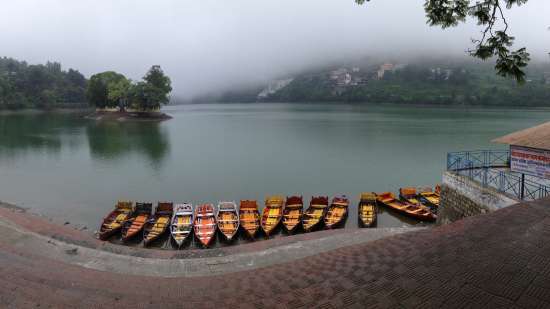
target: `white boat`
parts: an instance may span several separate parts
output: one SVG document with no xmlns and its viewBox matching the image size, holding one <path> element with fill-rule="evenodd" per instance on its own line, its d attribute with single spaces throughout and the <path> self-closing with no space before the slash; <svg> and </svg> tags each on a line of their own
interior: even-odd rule
<svg viewBox="0 0 550 309">
<path fill-rule="evenodd" d="M 175 204 L 173 210 L 173 216 L 172 216 L 170 229 L 172 238 L 180 248 L 184 241 L 188 238 L 192 231 L 193 227 L 193 208 L 192 204 L 186 203 L 181 204 Z"/>
<path fill-rule="evenodd" d="M 236 202 L 225 202 L 223 201 L 218 204 L 217 219 L 218 228 L 228 241 L 231 241 L 237 233 L 239 229 L 240 222 L 239 218 L 239 214 Z"/>
</svg>

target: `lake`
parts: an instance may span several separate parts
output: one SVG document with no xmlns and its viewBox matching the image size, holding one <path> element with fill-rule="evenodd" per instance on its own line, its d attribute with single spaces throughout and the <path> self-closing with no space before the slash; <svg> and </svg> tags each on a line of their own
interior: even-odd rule
<svg viewBox="0 0 550 309">
<path fill-rule="evenodd" d="M 302 194 L 307 204 L 312 194 L 346 194 L 352 198 L 353 206 L 345 228 L 357 228 L 356 202 L 361 191 L 396 191 L 403 186 L 432 186 L 440 182 L 445 166 L 447 152 L 454 151 L 506 147 L 489 142 L 494 138 L 516 130 L 538 124 L 550 119 L 550 110 L 522 109 L 489 109 L 458 107 L 449 108 L 437 107 L 390 105 L 302 104 L 207 104 L 168 107 L 164 110 L 174 118 L 161 123 L 141 122 L 99 122 L 83 119 L 70 114 L 0 114 L 0 200 L 26 207 L 50 217 L 95 229 L 117 200 L 154 201 L 165 200 L 198 203 L 225 200 L 257 199 L 261 201 L 269 194 Z M 378 226 L 388 227 L 410 225 L 416 222 L 385 212 L 380 215 Z"/>
</svg>

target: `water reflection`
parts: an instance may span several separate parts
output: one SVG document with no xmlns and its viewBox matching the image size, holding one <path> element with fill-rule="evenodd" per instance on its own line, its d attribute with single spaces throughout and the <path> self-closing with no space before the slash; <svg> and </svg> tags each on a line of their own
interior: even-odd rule
<svg viewBox="0 0 550 309">
<path fill-rule="evenodd" d="M 43 114 L 28 114 L 0 115 L 0 155 L 5 158 L 12 158 L 32 152 L 36 152 L 48 154 L 59 154 L 63 147 L 78 148 L 82 141 L 77 138 L 82 127 L 82 120 L 74 116 L 65 115 Z"/>
<path fill-rule="evenodd" d="M 94 159 L 103 160 L 112 160 L 119 159 L 134 153 L 142 154 L 150 160 L 152 165 L 156 166 L 160 166 L 170 147 L 169 139 L 166 132 L 160 123 L 139 121 L 140 122 L 90 122 L 86 127 L 86 133 L 91 155 Z"/>
</svg>

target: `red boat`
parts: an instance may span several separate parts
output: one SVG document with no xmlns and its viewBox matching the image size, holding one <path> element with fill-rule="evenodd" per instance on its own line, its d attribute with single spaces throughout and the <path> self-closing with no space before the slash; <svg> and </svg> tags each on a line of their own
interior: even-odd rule
<svg viewBox="0 0 550 309">
<path fill-rule="evenodd" d="M 204 247 L 208 247 L 213 240 L 215 235 L 217 226 L 216 222 L 216 218 L 214 212 L 214 208 L 213 204 L 204 204 L 199 206 L 195 208 L 194 231 L 195 236 Z"/>
</svg>

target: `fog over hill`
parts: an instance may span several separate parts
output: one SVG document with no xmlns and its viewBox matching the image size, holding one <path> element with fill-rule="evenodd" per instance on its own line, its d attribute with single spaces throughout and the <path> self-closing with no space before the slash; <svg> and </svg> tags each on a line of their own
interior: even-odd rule
<svg viewBox="0 0 550 309">
<path fill-rule="evenodd" d="M 107 70 L 116 70 L 137 80 L 153 64 L 160 64 L 172 78 L 175 96 L 186 98 L 199 96 L 205 93 L 265 83 L 272 79 L 314 68 L 368 56 L 401 60 L 420 55 L 440 55 L 463 56 L 471 44 L 471 38 L 479 35 L 480 28 L 472 22 L 455 29 L 443 30 L 427 26 L 422 0 L 372 1 L 364 6 L 357 6 L 353 0 L 326 1 L 322 0 L 288 0 L 266 1 L 247 0 L 219 1 L 210 0 L 194 1 L 80 0 L 22 0 L 5 2 L 0 13 L 0 27 L 9 31 L 0 31 L 1 55 L 34 62 L 59 61 L 67 67 L 77 68 L 86 75 Z M 506 12 L 511 27 L 510 33 L 518 37 L 517 46 L 527 46 L 533 58 L 548 61 L 547 51 L 550 47 L 550 32 L 547 17 L 550 13 L 550 1 L 532 0 L 525 5 Z"/>
</svg>

